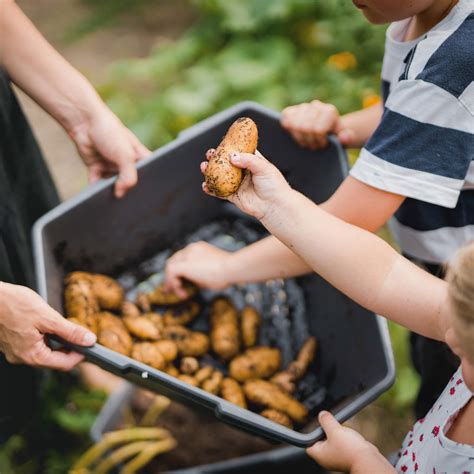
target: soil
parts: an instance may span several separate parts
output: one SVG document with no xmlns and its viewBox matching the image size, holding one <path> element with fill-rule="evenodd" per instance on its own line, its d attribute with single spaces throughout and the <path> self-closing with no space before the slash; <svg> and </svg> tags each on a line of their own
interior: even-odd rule
<svg viewBox="0 0 474 474">
<path fill-rule="evenodd" d="M 159 420 L 159 426 L 170 430 L 178 443 L 178 448 L 156 459 L 147 470 L 151 473 L 186 468 L 235 458 L 268 450 L 275 449 L 277 445 L 233 428 L 218 421 L 215 417 L 180 404 L 173 402 Z"/>
</svg>

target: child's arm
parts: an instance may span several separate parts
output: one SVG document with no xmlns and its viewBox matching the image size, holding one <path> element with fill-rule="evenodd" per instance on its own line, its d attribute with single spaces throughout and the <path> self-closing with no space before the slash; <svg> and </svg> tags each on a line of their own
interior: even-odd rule
<svg viewBox="0 0 474 474">
<path fill-rule="evenodd" d="M 226 252 L 203 242 L 193 244 L 176 253 L 168 260 L 166 270 L 167 278 L 170 288 L 179 293 L 181 286 L 181 278 L 186 278 L 205 288 L 221 289 L 233 284 L 263 281 L 275 278 L 287 278 L 302 275 L 312 271 L 308 264 L 275 237 L 269 236 L 236 252 Z M 320 205 L 321 208 L 345 221 L 372 232 L 377 231 L 395 212 L 405 199 L 401 196 L 377 189 L 348 176 L 329 200 Z"/>
<path fill-rule="evenodd" d="M 258 155 L 241 154 L 233 158 L 233 164 L 253 173 L 245 178 L 237 193 L 227 198 L 242 210 L 258 218 L 268 230 L 298 255 L 317 273 L 361 305 L 423 335 L 444 341 L 443 320 L 445 316 L 443 312 L 446 301 L 446 283 L 422 270 L 401 256 L 380 238 L 355 226 L 348 224 L 317 207 L 314 203 L 289 187 L 283 176 L 270 162 Z"/>
<path fill-rule="evenodd" d="M 330 413 L 324 411 L 319 414 L 318 420 L 326 435 L 326 440 L 318 442 L 307 450 L 308 455 L 315 460 L 326 469 L 347 472 L 354 474 L 365 474 L 369 473 L 386 474 L 392 474 L 396 472 L 390 464 L 380 453 L 375 446 L 368 442 L 357 432 L 349 428 L 341 426 L 337 421 Z"/>
<path fill-rule="evenodd" d="M 328 133 L 335 133 L 342 144 L 350 148 L 358 148 L 364 145 L 380 123 L 383 109 L 381 102 L 367 108 L 341 116 L 334 105 L 315 100 L 309 103 L 304 103 L 288 107 L 283 110 L 281 118 L 281 124 L 292 136 L 300 146 L 312 149 L 321 149 L 328 145 Z"/>
</svg>

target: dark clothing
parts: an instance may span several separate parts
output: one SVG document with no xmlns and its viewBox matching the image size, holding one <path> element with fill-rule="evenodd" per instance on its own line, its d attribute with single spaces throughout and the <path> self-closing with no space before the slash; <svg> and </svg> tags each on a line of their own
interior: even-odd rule
<svg viewBox="0 0 474 474">
<path fill-rule="evenodd" d="M 59 203 L 59 198 L 38 146 L 29 125 L 13 92 L 6 74 L 0 68 L 0 281 L 24 285 L 34 288 L 35 282 L 31 240 L 31 229 L 34 222 L 42 215 Z M 39 372 L 30 368 L 9 365 L 0 352 L 0 441 L 21 427 L 22 421 L 26 421 L 31 413 L 38 390 Z"/>
<path fill-rule="evenodd" d="M 428 338 L 415 333 L 410 334 L 411 357 L 415 370 L 420 374 L 420 387 L 415 404 L 415 414 L 417 419 L 423 418 L 434 404 L 448 383 L 450 378 L 458 368 L 460 363 L 459 359 L 450 349 L 445 343 Z M 423 267 L 432 274 L 439 277 L 443 277 L 444 271 L 442 266 L 431 264 L 422 264 Z"/>
</svg>

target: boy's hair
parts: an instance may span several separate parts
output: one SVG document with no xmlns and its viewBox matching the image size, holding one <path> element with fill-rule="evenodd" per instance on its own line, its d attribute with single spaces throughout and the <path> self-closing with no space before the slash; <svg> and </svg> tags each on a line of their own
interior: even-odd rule
<svg viewBox="0 0 474 474">
<path fill-rule="evenodd" d="M 457 332 L 462 344 L 462 348 L 470 362 L 474 363 L 474 241 L 458 251 L 452 263 L 449 265 L 446 277 L 448 284 L 448 294 L 454 313 L 454 324 L 458 330 Z"/>
</svg>

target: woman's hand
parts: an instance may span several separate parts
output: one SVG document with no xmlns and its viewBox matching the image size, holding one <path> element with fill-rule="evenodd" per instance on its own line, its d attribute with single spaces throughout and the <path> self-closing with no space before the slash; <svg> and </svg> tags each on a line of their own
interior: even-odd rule
<svg viewBox="0 0 474 474">
<path fill-rule="evenodd" d="M 307 449 L 307 454 L 325 469 L 346 472 L 377 472 L 381 474 L 387 472 L 394 472 L 388 463 L 381 455 L 376 447 L 363 438 L 360 434 L 350 428 L 344 427 L 327 411 L 323 411 L 318 415 L 319 422 L 326 435 L 326 440 L 318 442 L 311 447 Z M 366 470 L 370 467 L 375 470 Z"/>
<path fill-rule="evenodd" d="M 248 170 L 237 192 L 226 198 L 244 212 L 261 220 L 272 210 L 285 195 L 291 188 L 283 176 L 277 168 L 267 160 L 257 151 L 255 155 L 244 153 L 240 153 L 232 155 L 231 162 L 236 167 Z M 216 150 L 209 150 L 206 156 L 208 160 L 213 156 Z M 201 165 L 201 171 L 205 173 L 208 163 L 204 161 Z M 203 189 L 207 194 L 212 195 L 209 191 L 204 181 Z"/>
<path fill-rule="evenodd" d="M 342 119 L 336 107 L 331 104 L 324 103 L 318 100 L 314 100 L 311 102 L 288 107 L 283 110 L 281 118 L 281 124 L 291 135 L 298 144 L 302 147 L 314 150 L 325 148 L 328 144 L 328 134 L 335 133 L 342 144 L 346 146 L 351 146 L 354 139 L 354 132 L 350 129 L 345 127 Z"/>
<path fill-rule="evenodd" d="M 204 242 L 198 242 L 189 245 L 183 249 L 177 252 L 168 259 L 165 269 L 165 289 L 176 293 L 183 298 L 187 295 L 182 286 L 182 278 L 189 280 L 201 287 L 216 290 L 221 290 L 232 284 L 229 268 L 231 258 L 233 254 Z"/>
<path fill-rule="evenodd" d="M 47 334 L 56 335 L 73 344 L 84 346 L 92 346 L 96 341 L 96 336 L 85 328 L 69 322 L 47 304 L 38 294 L 26 287 L 4 283 L 0 282 L 0 351 L 4 353 L 7 361 L 13 364 L 25 364 L 36 367 L 64 370 L 70 370 L 83 360 L 83 356 L 77 353 L 52 350 L 47 344 L 45 338 Z"/>
<path fill-rule="evenodd" d="M 74 141 L 81 157 L 88 168 L 89 179 L 91 183 L 103 178 L 107 178 L 119 174 L 115 186 L 115 195 L 119 198 L 124 196 L 127 191 L 137 183 L 137 172 L 135 166 L 136 162 L 150 154 L 150 152 L 137 138 L 105 105 L 101 104 L 98 112 L 91 113 L 89 118 L 82 121 L 69 130 L 69 134 Z"/>
</svg>

